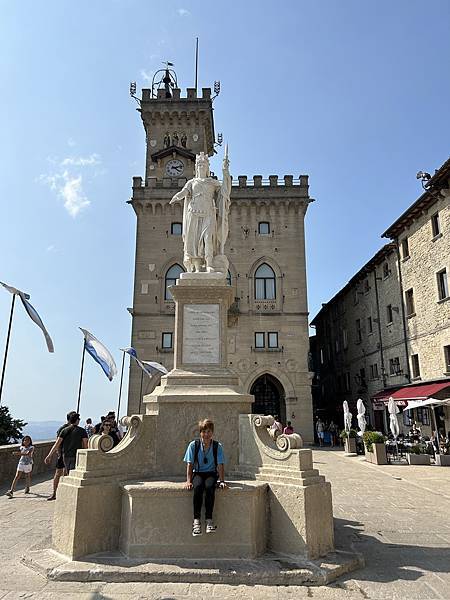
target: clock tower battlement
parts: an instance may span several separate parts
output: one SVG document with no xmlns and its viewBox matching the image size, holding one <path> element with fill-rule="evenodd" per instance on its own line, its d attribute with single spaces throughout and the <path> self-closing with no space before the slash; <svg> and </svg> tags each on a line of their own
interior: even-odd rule
<svg viewBox="0 0 450 600">
<path fill-rule="evenodd" d="M 139 108 L 146 134 L 147 151 L 146 156 L 146 164 L 145 185 L 148 186 L 150 181 L 161 181 L 168 178 L 177 179 L 191 179 L 194 175 L 195 157 L 197 153 L 204 152 L 211 157 L 214 152 L 215 136 L 211 92 L 211 88 L 202 88 L 201 98 L 195 88 L 187 88 L 185 96 L 181 97 L 181 88 L 173 88 L 169 97 L 165 89 L 161 88 L 152 93 L 152 89 L 143 89 Z M 174 180 L 174 186 L 180 183 Z"/>
</svg>

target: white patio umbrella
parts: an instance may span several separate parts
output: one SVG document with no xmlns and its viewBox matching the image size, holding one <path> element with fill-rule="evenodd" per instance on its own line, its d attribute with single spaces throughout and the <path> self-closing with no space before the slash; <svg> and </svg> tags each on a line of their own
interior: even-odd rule
<svg viewBox="0 0 450 600">
<path fill-rule="evenodd" d="M 349 402 L 345 401 L 343 402 L 344 418 L 344 428 L 347 433 L 350 431 L 352 422 L 352 413 L 350 413 L 348 403 Z"/>
<path fill-rule="evenodd" d="M 365 415 L 366 409 L 364 403 L 362 399 L 358 399 L 357 404 L 357 420 L 360 431 L 358 433 L 361 437 L 364 433 L 366 428 L 366 420 Z"/>
<path fill-rule="evenodd" d="M 398 407 L 391 396 L 388 401 L 388 410 L 390 417 L 390 429 L 393 435 L 395 440 L 399 434 L 399 425 L 397 415 L 399 411 Z"/>
</svg>

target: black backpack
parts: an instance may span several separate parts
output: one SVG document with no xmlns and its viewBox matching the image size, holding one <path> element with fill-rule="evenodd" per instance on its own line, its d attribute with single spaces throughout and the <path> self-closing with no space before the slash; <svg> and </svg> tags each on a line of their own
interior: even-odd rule
<svg viewBox="0 0 450 600">
<path fill-rule="evenodd" d="M 196 463 L 199 471 L 200 469 L 199 470 L 198 456 L 200 448 L 200 440 L 196 439 L 198 440 L 195 440 L 194 459 L 193 466 L 195 472 L 196 468 Z M 219 443 L 215 440 L 214 439 L 212 443 L 213 445 L 213 454 L 215 466 L 216 471 L 217 471 L 218 461 L 217 463 L 218 447 Z"/>
</svg>

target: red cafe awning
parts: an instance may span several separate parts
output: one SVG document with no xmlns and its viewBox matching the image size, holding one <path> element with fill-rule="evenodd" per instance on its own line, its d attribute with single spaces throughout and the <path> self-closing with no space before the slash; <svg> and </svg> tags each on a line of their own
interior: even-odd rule
<svg viewBox="0 0 450 600">
<path fill-rule="evenodd" d="M 404 400 L 424 400 L 434 396 L 439 392 L 448 388 L 450 398 L 450 381 L 445 382 L 441 382 L 412 386 L 403 387 L 394 392 L 392 396 L 396 401 L 401 399 Z"/>
<path fill-rule="evenodd" d="M 387 405 L 390 397 L 392 397 L 398 406 L 407 406 L 409 400 L 425 400 L 448 388 L 448 395 L 450 398 L 450 381 L 446 382 L 440 382 L 418 385 L 399 387 L 401 388 L 395 387 L 377 392 L 372 398 L 374 408 L 383 408 L 383 406 Z"/>
</svg>

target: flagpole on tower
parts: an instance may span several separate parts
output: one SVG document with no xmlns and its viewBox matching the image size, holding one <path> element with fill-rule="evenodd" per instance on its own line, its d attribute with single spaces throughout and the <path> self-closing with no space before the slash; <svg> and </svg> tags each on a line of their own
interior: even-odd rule
<svg viewBox="0 0 450 600">
<path fill-rule="evenodd" d="M 198 84 L 198 47 L 199 45 L 198 40 L 198 36 L 196 39 L 196 45 L 195 64 L 195 89 L 197 92 Z"/>
<path fill-rule="evenodd" d="M 1 400 L 4 381 L 5 372 L 9 346 L 10 336 L 12 325 L 13 316 L 15 303 L 16 294 L 12 294 L 12 300 L 10 314 L 8 330 L 5 350 L 3 363 L 1 380 L 0 387 L 0 407 L 1 405 Z"/>
<path fill-rule="evenodd" d="M 121 399 L 122 387 L 124 368 L 125 357 L 125 353 L 123 350 L 123 357 L 122 361 L 121 374 L 119 390 L 119 394 L 117 412 L 117 420 L 119 423 L 120 413 L 120 407 Z"/>
<path fill-rule="evenodd" d="M 80 375 L 79 388 L 77 405 L 76 412 L 79 413 L 80 402 L 82 385 L 84 367 L 85 351 L 85 340 L 83 337 L 83 347 L 82 358 Z"/>
</svg>

